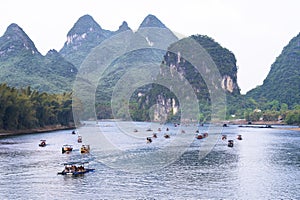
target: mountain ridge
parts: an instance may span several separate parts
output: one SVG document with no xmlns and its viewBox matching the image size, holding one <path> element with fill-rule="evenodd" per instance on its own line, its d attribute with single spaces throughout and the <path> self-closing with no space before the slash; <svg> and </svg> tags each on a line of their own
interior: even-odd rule
<svg viewBox="0 0 300 200">
<path fill-rule="evenodd" d="M 59 93 L 71 90 L 71 84 L 75 77 L 77 70 L 72 63 L 67 62 L 58 52 L 53 50 L 48 52 L 45 56 L 41 55 L 35 46 L 33 42 L 28 36 L 23 29 L 13 22 L 12 24 L 8 26 L 7 30 L 0 39 L 0 82 L 6 82 L 9 86 L 18 88 L 30 86 L 31 88 L 41 92 Z"/>
<path fill-rule="evenodd" d="M 24 51 L 22 50 L 28 51 L 32 54 L 36 54 L 41 55 L 40 53 L 35 46 L 33 42 L 23 30 L 23 29 L 16 24 L 12 22 L 7 28 L 5 32 L 1 38 L 0 39 L 0 45 L 1 43 L 0 50 L 0 58 L 11 55 L 12 54 L 16 54 L 20 51 Z"/>
<path fill-rule="evenodd" d="M 151 27 L 160 28 L 167 28 L 157 17 L 151 14 L 150 14 L 146 16 L 142 22 L 139 27 L 139 29 L 142 28 L 147 28 Z"/>
<path fill-rule="evenodd" d="M 160 34 L 164 34 L 164 31 L 156 35 L 147 31 L 158 29 L 164 30 L 168 33 L 168 28 L 158 18 L 149 13 L 144 19 L 136 32 L 133 32 L 126 21 L 123 21 L 117 30 L 113 31 L 103 29 L 90 15 L 84 15 L 77 20 L 67 34 L 67 38 L 63 47 L 59 50 L 50 49 L 44 57 L 35 46 L 33 42 L 20 26 L 14 23 L 10 24 L 3 35 L 0 39 L 0 64 L 1 74 L 0 81 L 12 83 L 17 87 L 27 86 L 29 84 L 33 84 L 35 89 L 49 91 L 50 86 L 56 87 L 55 85 L 59 85 L 60 89 L 55 89 L 54 92 L 63 91 L 64 84 L 70 89 L 70 84 L 75 76 L 82 62 L 92 49 L 108 38 L 124 31 L 130 31 L 135 34 L 140 34 L 142 43 L 151 47 L 164 42 L 159 39 Z M 284 47 L 281 53 L 274 62 L 267 77 L 262 85 L 247 92 L 246 97 L 253 98 L 258 101 L 268 100 L 270 101 L 274 100 L 291 105 L 299 103 L 299 89 L 298 85 L 299 79 L 299 59 L 300 33 L 291 40 L 288 45 Z M 237 77 L 233 76 L 223 81 L 226 86 L 232 81 L 236 82 Z M 238 95 L 239 91 L 238 85 L 233 85 L 233 89 Z M 46 77 L 46 73 L 53 73 L 58 76 L 54 78 L 51 74 Z M 21 76 L 27 81 L 20 82 Z M 31 80 L 29 75 L 36 75 Z M 16 78 L 14 74 L 19 74 L 20 77 Z M 40 81 L 44 87 L 39 87 Z M 231 69 L 237 71 L 236 66 Z M 298 95 L 291 95 L 293 92 Z M 62 77 L 67 80 L 61 80 Z M 46 86 L 46 82 L 50 85 Z"/>
<path fill-rule="evenodd" d="M 251 90 L 246 93 L 246 97 L 252 98 L 260 102 L 265 100 L 270 101 L 276 100 L 282 103 L 288 104 L 292 109 L 292 106 L 300 103 L 300 85 L 299 87 L 300 79 L 300 32 L 298 35 L 292 38 L 289 42 L 283 49 L 272 65 L 270 70 L 266 78 L 264 79 L 263 84 Z"/>
</svg>

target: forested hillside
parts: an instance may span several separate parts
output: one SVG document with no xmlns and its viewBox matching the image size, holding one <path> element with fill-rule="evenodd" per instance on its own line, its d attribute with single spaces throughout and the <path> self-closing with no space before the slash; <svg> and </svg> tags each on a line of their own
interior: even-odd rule
<svg viewBox="0 0 300 200">
<path fill-rule="evenodd" d="M 44 56 L 39 53 L 33 42 L 22 29 L 16 24 L 11 24 L 1 38 L 0 36 L 0 83 L 7 83 L 9 86 L 18 88 L 30 86 L 33 89 L 41 92 L 58 93 L 69 91 L 71 91 L 73 81 L 77 73 L 77 70 L 72 63 L 68 62 L 55 50 L 51 50 Z"/>
<path fill-rule="evenodd" d="M 246 95 L 247 97 L 255 99 L 259 103 L 263 103 L 265 102 L 277 100 L 280 104 L 285 103 L 291 109 L 300 103 L 300 33 L 291 40 L 287 46 L 285 46 L 280 55 L 276 59 L 272 65 L 270 71 L 264 81 L 262 85 L 250 91 Z"/>
</svg>

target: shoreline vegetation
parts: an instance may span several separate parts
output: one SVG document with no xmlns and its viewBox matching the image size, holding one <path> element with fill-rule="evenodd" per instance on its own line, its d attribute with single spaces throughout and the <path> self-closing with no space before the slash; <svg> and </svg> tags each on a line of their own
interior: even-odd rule
<svg viewBox="0 0 300 200">
<path fill-rule="evenodd" d="M 62 130 L 71 130 L 76 128 L 75 125 L 66 126 L 60 125 L 51 125 L 43 127 L 29 129 L 21 130 L 0 130 L 0 137 L 11 136 L 21 135 L 26 134 L 33 134 L 37 133 L 52 132 Z"/>
<path fill-rule="evenodd" d="M 270 125 L 271 127 L 272 128 L 285 130 L 300 131 L 300 126 L 294 125 L 289 125 L 281 121 L 254 121 L 250 124 L 245 120 L 236 120 L 232 121 L 228 121 L 228 124 L 231 125 L 241 125 L 245 127 L 258 126 L 265 126 Z M 272 127 L 275 125 L 277 127 Z"/>
</svg>

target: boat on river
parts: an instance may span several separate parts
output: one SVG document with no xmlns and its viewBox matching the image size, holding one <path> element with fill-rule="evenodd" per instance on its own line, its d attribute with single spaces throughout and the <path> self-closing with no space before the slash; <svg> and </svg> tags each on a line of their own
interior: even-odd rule
<svg viewBox="0 0 300 200">
<path fill-rule="evenodd" d="M 41 147 L 45 147 L 46 145 L 46 140 L 40 140 L 39 146 Z"/>
<path fill-rule="evenodd" d="M 80 149 L 80 152 L 83 153 L 89 153 L 90 151 L 90 145 L 82 145 Z"/>
<path fill-rule="evenodd" d="M 203 139 L 203 135 L 201 134 L 197 134 L 196 137 L 198 139 Z"/>
<path fill-rule="evenodd" d="M 145 131 L 153 131 L 150 127 Z"/>
<path fill-rule="evenodd" d="M 151 137 L 147 137 L 147 139 L 146 137 L 147 143 L 151 143 L 152 141 Z"/>
<path fill-rule="evenodd" d="M 233 140 L 228 140 L 228 147 L 233 147 L 234 143 Z"/>
<path fill-rule="evenodd" d="M 222 135 L 222 140 L 227 140 L 227 135 Z"/>
<path fill-rule="evenodd" d="M 64 144 L 66 145 L 63 145 L 62 149 L 62 153 L 70 153 L 73 149 L 72 145 Z"/>
<path fill-rule="evenodd" d="M 78 136 L 78 140 L 77 138 L 78 143 L 82 143 L 82 136 Z"/>
<path fill-rule="evenodd" d="M 242 140 L 242 135 L 237 135 L 237 139 L 240 140 Z"/>
<path fill-rule="evenodd" d="M 88 162 L 66 162 L 68 163 L 63 163 L 64 167 L 63 171 L 56 173 L 59 175 L 72 175 L 70 176 L 82 175 L 86 173 L 94 171 L 96 169 L 89 168 L 84 166 L 88 164 Z"/>
</svg>

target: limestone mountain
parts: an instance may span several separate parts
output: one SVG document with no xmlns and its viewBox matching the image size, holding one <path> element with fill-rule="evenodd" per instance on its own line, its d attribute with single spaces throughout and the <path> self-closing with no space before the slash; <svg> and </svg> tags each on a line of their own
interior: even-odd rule
<svg viewBox="0 0 300 200">
<path fill-rule="evenodd" d="M 120 25 L 118 30 L 113 34 L 115 34 L 125 31 L 131 31 L 131 29 L 128 25 L 126 21 L 123 21 L 121 25 Z"/>
<path fill-rule="evenodd" d="M 156 63 L 160 64 L 167 49 L 169 45 L 177 41 L 177 37 L 160 21 L 153 15 L 148 15 L 141 24 L 139 28 L 136 32 L 127 32 L 122 35 L 128 43 L 122 43 L 123 46 L 127 46 L 127 49 L 133 49 L 133 51 L 130 50 L 120 57 L 115 60 L 106 70 L 103 76 L 103 79 L 100 83 L 99 87 L 103 93 L 102 94 L 98 93 L 97 96 L 101 99 L 105 99 L 109 101 L 110 95 L 112 91 L 114 86 L 121 77 L 125 73 L 133 68 L 143 67 L 143 64 L 148 63 Z M 124 24 L 118 29 L 120 30 L 122 26 L 126 28 L 126 24 L 122 23 Z"/>
<path fill-rule="evenodd" d="M 159 20 L 156 16 L 149 14 L 144 19 L 140 25 L 136 33 L 142 36 L 143 40 L 145 40 L 150 47 L 154 47 L 166 50 L 170 44 L 178 40 L 178 39 L 172 31 Z"/>
<path fill-rule="evenodd" d="M 123 75 L 130 73 L 136 73 L 136 78 L 141 76 L 140 72 L 146 67 L 153 66 L 157 66 L 159 67 L 167 50 L 169 45 L 177 41 L 178 39 L 166 26 L 153 15 L 148 15 L 141 24 L 139 28 L 136 32 L 127 32 L 123 33 L 122 37 L 125 37 L 125 42 L 120 43 L 121 47 L 129 50 L 121 56 L 117 58 L 112 62 L 110 66 L 107 66 L 106 70 L 99 81 L 99 85 L 96 94 L 96 99 L 99 104 L 104 105 L 108 105 L 111 100 L 112 94 L 116 85 Z M 149 85 L 138 89 L 138 91 L 142 91 L 149 90 Z M 99 112 L 99 117 L 111 117 L 109 116 Z M 117 108 L 116 110 L 120 110 L 118 114 L 122 115 L 122 109 Z M 130 85 L 130 81 L 126 84 Z M 145 73 L 143 76 L 147 76 Z"/>
<path fill-rule="evenodd" d="M 197 97 L 201 111 L 204 115 L 202 120 L 207 120 L 209 117 L 209 107 L 211 102 L 210 93 L 211 92 L 207 86 L 207 82 L 205 82 L 204 74 L 200 74 L 198 70 L 187 60 L 181 56 L 181 51 L 175 52 L 171 52 L 172 46 L 186 39 L 184 38 L 169 46 L 169 51 L 165 53 L 161 66 L 160 79 L 168 79 L 168 77 L 175 77 L 177 73 L 179 78 L 183 82 L 186 80 L 193 90 L 193 92 Z M 236 59 L 233 53 L 216 42 L 211 38 L 207 36 L 197 35 L 192 35 L 191 38 L 202 46 L 213 60 L 220 78 L 214 87 L 222 88 L 227 96 L 231 98 L 238 97 L 240 96 L 240 90 L 237 83 L 237 72 Z M 154 119 L 161 120 L 159 116 L 168 113 L 168 119 L 178 116 L 180 109 L 180 105 L 178 100 L 172 92 L 167 88 L 157 84 L 153 84 L 149 89 L 149 90 L 142 94 L 135 94 L 134 100 L 135 99 L 143 105 L 138 106 L 148 109 L 156 105 L 156 107 L 153 112 L 154 114 Z M 177 86 L 182 94 L 186 91 L 187 86 L 180 82 Z M 185 98 L 190 99 L 190 96 L 183 95 Z M 199 55 L 195 54 L 194 57 Z M 165 121 L 167 116 L 165 116 Z"/>
<path fill-rule="evenodd" d="M 295 105 L 300 103 L 300 32 L 298 35 L 291 39 L 289 43 L 283 49 L 280 55 L 276 59 L 272 65 L 270 70 L 262 85 L 255 88 L 249 91 L 246 96 L 254 99 L 258 102 L 261 102 L 277 100 L 280 103 L 286 103 L 291 108 Z"/>
<path fill-rule="evenodd" d="M 146 63 L 149 65 L 159 62 L 161 68 L 159 73 L 154 75 L 150 80 L 154 80 L 154 84 L 147 84 L 137 88 L 135 92 L 131 95 L 132 108 L 130 117 L 135 120 L 150 120 L 151 116 L 155 120 L 162 120 L 161 116 L 168 113 L 168 116 L 163 116 L 164 120 L 173 118 L 180 115 L 180 107 L 179 102 L 176 96 L 167 88 L 159 84 L 155 84 L 155 80 L 163 80 L 173 77 L 173 70 L 177 71 L 182 80 L 186 79 L 196 95 L 203 113 L 208 120 L 210 101 L 210 92 L 207 87 L 207 85 L 202 76 L 195 68 L 192 64 L 180 56 L 180 52 L 175 53 L 170 51 L 171 47 L 179 42 L 177 39 L 173 38 L 173 42 L 169 43 L 166 49 L 162 48 L 160 51 L 156 50 L 142 49 L 138 51 L 131 52 L 118 59 L 106 72 L 104 78 L 100 83 L 97 94 L 97 98 L 100 103 L 98 108 L 105 110 L 109 113 L 108 109 L 111 95 L 114 87 L 120 79 L 129 69 L 138 68 L 140 64 Z M 237 81 L 237 72 L 236 59 L 233 53 L 216 42 L 211 37 L 199 35 L 194 35 L 189 37 L 191 38 L 202 46 L 210 56 L 215 64 L 220 75 L 220 79 L 216 86 L 222 88 L 227 96 L 234 98 L 240 96 L 240 90 Z M 123 108 L 118 108 L 114 116 L 120 117 L 123 116 Z M 107 117 L 111 117 L 109 114 L 105 116 L 105 112 L 99 112 L 98 116 L 103 118 Z M 152 38 L 152 41 L 158 41 L 160 37 Z M 185 85 L 176 85 L 184 90 Z M 138 77 L 142 75 L 137 73 L 132 77 Z M 132 84 L 136 84 L 133 80 L 128 80 Z M 147 76 L 151 74 L 142 74 Z M 155 32 L 150 35 L 155 35 Z M 151 43 L 156 45 L 156 42 Z"/>
<path fill-rule="evenodd" d="M 117 31 L 113 31 L 102 29 L 100 25 L 89 15 L 85 15 L 80 17 L 68 33 L 67 36 L 67 40 L 62 48 L 59 52 L 65 59 L 72 63 L 78 68 L 79 68 L 83 61 L 93 48 L 97 46 L 104 40 L 108 38 L 117 33 L 128 30 L 132 30 L 128 26 L 127 22 L 124 21 Z"/>
<path fill-rule="evenodd" d="M 222 79 L 221 82 L 221 86 L 224 90 L 230 94 L 235 94 L 239 95 L 240 93 L 240 89 L 237 83 L 237 72 L 236 59 L 234 54 L 230 51 L 227 48 L 223 47 L 213 39 L 207 36 L 203 35 L 192 35 L 191 38 L 192 38 L 200 44 L 207 52 L 210 56 L 217 67 L 219 71 L 220 75 Z"/>
<path fill-rule="evenodd" d="M 167 28 L 157 17 L 151 14 L 147 15 L 149 16 L 146 16 L 140 25 L 139 28 L 151 27 L 162 28 Z"/>
<path fill-rule="evenodd" d="M 56 51 L 52 50 L 45 56 L 41 55 L 35 46 L 33 42 L 23 30 L 16 24 L 10 24 L 2 37 L 0 37 L 0 82 L 2 83 L 6 82 L 10 86 L 19 88 L 24 87 L 31 86 L 32 89 L 45 92 L 63 92 L 71 90 L 71 85 L 78 70 L 73 65 L 61 57 Z"/>
<path fill-rule="evenodd" d="M 17 24 L 13 23 L 8 26 L 6 31 L 2 37 L 0 39 L 0 55 L 1 60 L 9 59 L 12 55 L 13 56 L 17 55 L 21 53 L 36 55 L 41 55 L 36 48 L 34 44 L 24 31 Z"/>
</svg>

